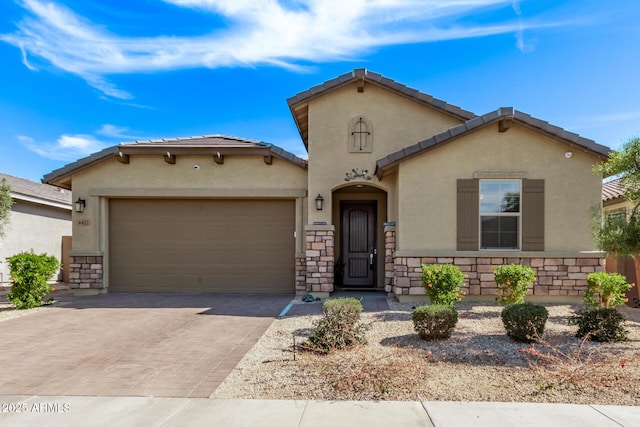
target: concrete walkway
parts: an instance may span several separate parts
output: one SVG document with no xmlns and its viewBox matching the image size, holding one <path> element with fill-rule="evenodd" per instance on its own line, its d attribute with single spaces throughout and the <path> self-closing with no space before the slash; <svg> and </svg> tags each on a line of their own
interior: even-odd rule
<svg viewBox="0 0 640 427">
<path fill-rule="evenodd" d="M 494 427 L 502 426 L 533 427 L 571 426 L 590 427 L 640 427 L 640 407 L 555 404 L 462 402 L 349 402 L 270 400 L 226 400 L 179 398 L 51 396 L 30 397 L 19 396 L 0 396 L 0 426 L 106 426 L 276 426 L 280 427 L 359 426 Z"/>
</svg>

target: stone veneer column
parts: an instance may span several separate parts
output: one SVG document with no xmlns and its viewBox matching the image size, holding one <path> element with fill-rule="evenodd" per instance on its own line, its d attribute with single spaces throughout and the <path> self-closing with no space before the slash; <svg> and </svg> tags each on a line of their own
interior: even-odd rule
<svg viewBox="0 0 640 427">
<path fill-rule="evenodd" d="M 69 276 L 70 287 L 73 289 L 100 289 L 104 288 L 103 277 L 103 256 L 71 256 L 71 262 L 68 267 L 70 271 Z"/>
<path fill-rule="evenodd" d="M 307 274 L 306 267 L 307 269 L 306 259 L 306 255 L 304 256 L 296 256 L 295 263 L 295 288 L 296 294 L 303 294 L 307 292 L 306 276 Z"/>
<path fill-rule="evenodd" d="M 384 261 L 385 265 L 385 292 L 392 292 L 395 273 L 394 268 L 394 257 L 396 245 L 396 233 L 395 222 L 389 222 L 384 224 L 385 248 L 385 257 Z"/>
<path fill-rule="evenodd" d="M 329 225 L 309 225 L 306 230 L 306 290 L 309 292 L 334 292 L 334 227 Z"/>
</svg>

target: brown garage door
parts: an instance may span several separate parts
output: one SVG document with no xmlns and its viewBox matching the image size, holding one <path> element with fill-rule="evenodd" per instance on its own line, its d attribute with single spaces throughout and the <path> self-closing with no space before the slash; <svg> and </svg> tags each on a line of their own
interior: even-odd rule
<svg viewBox="0 0 640 427">
<path fill-rule="evenodd" d="M 295 202 L 288 200 L 155 200 L 111 199 L 109 205 L 109 291 L 114 292 L 201 292 L 224 293 L 294 293 L 295 246 L 294 241 L 295 219 Z"/>
</svg>

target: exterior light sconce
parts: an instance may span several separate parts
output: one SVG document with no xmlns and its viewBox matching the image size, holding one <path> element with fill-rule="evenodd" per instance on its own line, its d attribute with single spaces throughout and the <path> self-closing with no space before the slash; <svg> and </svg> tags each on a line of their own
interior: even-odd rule
<svg viewBox="0 0 640 427">
<path fill-rule="evenodd" d="M 320 211 L 323 209 L 323 205 L 324 199 L 319 193 L 318 195 L 315 199 L 316 205 L 316 210 Z"/>
<path fill-rule="evenodd" d="M 75 211 L 78 213 L 82 213 L 84 210 L 86 206 L 86 201 L 83 199 L 79 197 L 76 201 L 75 204 Z"/>
<path fill-rule="evenodd" d="M 573 156 L 573 153 L 570 151 L 566 151 L 568 152 L 565 152 L 565 156 L 568 160 L 569 159 Z"/>
</svg>

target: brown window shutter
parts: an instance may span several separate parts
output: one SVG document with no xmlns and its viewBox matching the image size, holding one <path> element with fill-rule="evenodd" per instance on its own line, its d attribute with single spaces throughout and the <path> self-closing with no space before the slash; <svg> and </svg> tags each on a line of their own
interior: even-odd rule
<svg viewBox="0 0 640 427">
<path fill-rule="evenodd" d="M 475 179 L 457 179 L 457 250 L 462 251 L 478 251 L 479 245 L 479 181 Z"/>
<path fill-rule="evenodd" d="M 544 233 L 545 229 L 544 212 L 544 180 L 537 180 L 523 179 L 522 184 L 522 250 L 527 251 L 544 251 Z"/>
</svg>

